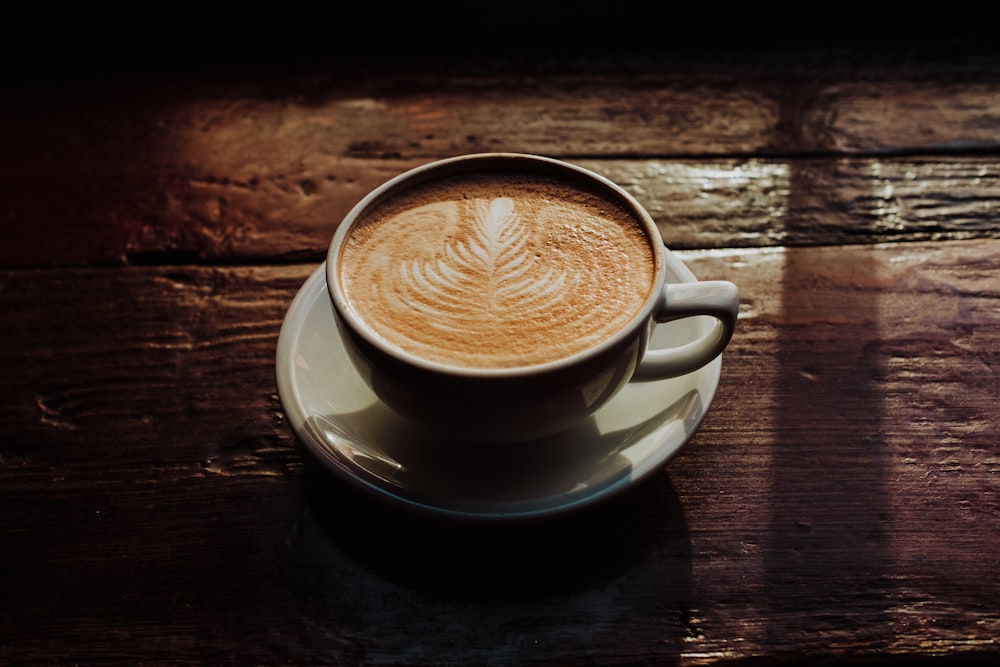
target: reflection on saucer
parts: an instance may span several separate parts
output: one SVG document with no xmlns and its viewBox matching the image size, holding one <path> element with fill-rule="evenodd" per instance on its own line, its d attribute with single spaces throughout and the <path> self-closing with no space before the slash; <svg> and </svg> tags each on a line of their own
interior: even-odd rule
<svg viewBox="0 0 1000 667">
<path fill-rule="evenodd" d="M 602 433 L 594 417 L 564 432 L 531 441 L 505 444 L 477 443 L 450 439 L 419 428 L 394 414 L 380 402 L 350 413 L 308 416 L 304 426 L 324 462 L 398 497 L 401 501 L 467 515 L 529 513 L 574 502 L 604 493 L 618 485 L 628 484 L 634 471 L 633 459 L 640 462 L 670 439 L 678 447 L 693 424 L 703 416 L 699 391 L 692 390 L 644 423 L 619 431 Z"/>
<path fill-rule="evenodd" d="M 449 517 L 506 520 L 559 514 L 609 498 L 659 470 L 694 435 L 710 405 L 718 383 L 721 362 L 719 358 L 693 374 L 664 380 L 631 383 L 587 420 L 563 432 L 523 443 L 490 444 L 454 440 L 419 427 L 382 404 L 362 381 L 347 357 L 326 291 L 324 267 L 320 266 L 302 287 L 288 311 L 279 338 L 276 366 L 279 394 L 290 424 L 305 447 L 334 474 L 358 487 L 409 508 Z M 709 323 L 693 318 L 656 326 L 653 344 L 675 344 L 697 337 Z M 667 253 L 674 281 L 694 280 L 683 264 Z"/>
</svg>

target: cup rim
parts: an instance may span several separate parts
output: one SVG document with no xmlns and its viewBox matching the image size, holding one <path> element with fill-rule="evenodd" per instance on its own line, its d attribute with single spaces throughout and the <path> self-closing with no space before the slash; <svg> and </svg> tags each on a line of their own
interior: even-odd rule
<svg viewBox="0 0 1000 667">
<path fill-rule="evenodd" d="M 440 374 L 464 377 L 501 378 L 530 377 L 568 368 L 584 360 L 597 357 L 635 335 L 636 331 L 648 323 L 662 291 L 666 273 L 665 264 L 666 248 L 658 228 L 649 213 L 630 193 L 613 181 L 584 167 L 563 160 L 535 154 L 511 152 L 480 152 L 443 158 L 410 168 L 385 181 L 365 195 L 343 218 L 335 231 L 327 250 L 325 268 L 327 290 L 338 317 L 370 345 L 388 356 L 402 361 L 411 366 Z M 372 327 L 354 312 L 340 284 L 337 257 L 352 228 L 365 212 L 388 194 L 423 182 L 435 176 L 462 173 L 465 164 L 481 163 L 484 170 L 503 165 L 525 164 L 543 172 L 572 175 L 598 185 L 625 204 L 645 231 L 653 254 L 654 272 L 652 285 L 642 305 L 629 321 L 612 334 L 593 345 L 567 356 L 540 363 L 509 367 L 474 367 L 443 363 L 418 356 L 392 344 L 376 333 Z"/>
</svg>

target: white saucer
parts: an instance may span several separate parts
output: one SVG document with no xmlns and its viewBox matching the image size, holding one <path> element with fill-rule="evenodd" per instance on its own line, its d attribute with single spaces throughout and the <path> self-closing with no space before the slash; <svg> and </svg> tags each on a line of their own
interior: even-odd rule
<svg viewBox="0 0 1000 667">
<path fill-rule="evenodd" d="M 287 419 L 303 445 L 334 474 L 365 491 L 398 504 L 435 515 L 468 519 L 512 520 L 561 514 L 610 498 L 660 470 L 695 433 L 711 403 L 719 382 L 721 358 L 686 376 L 665 380 L 630 383 L 590 418 L 565 432 L 528 443 L 489 445 L 450 441 L 421 430 L 383 405 L 361 379 L 346 355 L 326 287 L 324 265 L 320 265 L 303 285 L 290 306 L 280 331 L 276 357 L 277 388 Z M 715 322 L 709 318 L 690 318 L 657 326 L 652 346 L 678 345 L 697 337 Z M 667 252 L 668 281 L 687 282 L 696 279 L 679 259 Z"/>
</svg>

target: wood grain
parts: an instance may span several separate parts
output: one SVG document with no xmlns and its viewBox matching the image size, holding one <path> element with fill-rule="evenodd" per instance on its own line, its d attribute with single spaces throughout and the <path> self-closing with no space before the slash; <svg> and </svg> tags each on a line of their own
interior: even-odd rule
<svg viewBox="0 0 1000 667">
<path fill-rule="evenodd" d="M 0 139 L 0 530 L 0 664 L 621 665 L 994 665 L 1000 636 L 1000 465 L 997 368 L 1000 361 L 1000 160 L 1000 63 L 993 38 L 951 49 L 941 11 L 923 41 L 911 25 L 876 25 L 870 39 L 857 41 L 829 15 L 832 48 L 818 48 L 816 26 L 741 28 L 739 45 L 718 32 L 681 35 L 629 53 L 578 47 L 580 35 L 562 32 L 567 49 L 534 50 L 528 41 L 496 58 L 480 20 L 469 49 L 395 57 L 352 49 L 343 20 L 296 12 L 269 12 L 260 33 L 229 11 L 221 24 L 176 11 L 160 13 L 166 45 L 146 30 L 59 30 L 49 19 L 38 49 L 6 53 Z M 580 163 L 622 184 L 651 211 L 668 243 L 701 279 L 731 279 L 741 287 L 740 320 L 711 410 L 697 435 L 661 473 L 611 503 L 558 520 L 497 528 L 418 518 L 344 488 L 307 455 L 286 424 L 273 375 L 277 333 L 292 297 L 321 260 L 338 220 L 368 191 L 404 169 L 441 157 L 486 150 L 535 152 Z M 627 22 L 626 42 L 664 27 L 595 6 L 577 17 L 606 29 Z M 554 47 L 566 17 L 555 11 L 530 29 Z M 342 40 L 304 40 L 335 26 Z M 485 5 L 468 11 L 517 22 Z M 294 42 L 279 49 L 281 26 Z"/>
<path fill-rule="evenodd" d="M 747 299 L 740 337 L 730 351 L 722 386 L 713 421 L 671 469 L 703 467 L 702 491 L 715 499 L 708 515 L 692 509 L 690 526 L 703 526 L 711 557 L 706 578 L 709 599 L 727 599 L 726 589 L 743 591 L 728 612 L 712 611 L 729 631 L 750 626 L 752 617 L 768 619 L 759 630 L 760 651 L 768 654 L 778 646 L 794 654 L 804 643 L 819 652 L 837 649 L 851 655 L 866 652 L 863 637 L 890 637 L 895 650 L 938 653 L 989 646 L 996 631 L 995 589 L 984 568 L 995 568 L 998 533 L 996 415 L 996 341 L 982 339 L 996 336 L 996 246 L 952 243 L 786 250 L 752 254 L 701 253 L 704 262 L 689 258 L 703 273 L 741 276 Z M 977 620 L 957 635 L 952 630 L 970 616 Z M 741 561 L 740 580 L 728 568 Z M 746 499 L 764 496 L 765 509 Z M 720 410 L 728 394 L 733 411 Z"/>
<path fill-rule="evenodd" d="M 694 441 L 652 482 L 589 515 L 496 531 L 413 518 L 353 495 L 311 464 L 284 422 L 273 379 L 273 351 L 284 310 L 314 264 L 261 267 L 161 267 L 5 271 L 0 276 L 0 361 L 8 376 L 0 389 L 0 526 L 2 659 L 14 662 L 234 662 L 335 664 L 608 663 L 719 664 L 761 656 L 834 662 L 893 656 L 987 660 L 999 634 L 996 544 L 1000 543 L 996 398 L 1000 340 L 1000 240 L 853 246 L 692 250 L 681 255 L 700 278 L 730 278 L 742 288 L 741 318 L 713 407 Z"/>
<path fill-rule="evenodd" d="M 329 68 L 268 77 L 239 75 L 99 78 L 34 89 L 4 107 L 12 131 L 3 139 L 2 184 L 5 209 L 0 259 L 4 266 L 316 261 L 340 219 L 365 193 L 401 170 L 441 157 L 479 151 L 533 152 L 578 161 L 628 186 L 671 233 L 669 241 L 679 248 L 845 243 L 997 236 L 992 207 L 997 198 L 997 126 L 1000 121 L 1000 79 L 996 56 L 977 54 L 929 65 L 856 54 L 834 58 L 787 54 L 767 60 L 734 61 L 670 60 L 590 62 L 588 68 L 464 69 L 454 63 L 441 70 L 419 60 L 408 69 Z"/>
</svg>

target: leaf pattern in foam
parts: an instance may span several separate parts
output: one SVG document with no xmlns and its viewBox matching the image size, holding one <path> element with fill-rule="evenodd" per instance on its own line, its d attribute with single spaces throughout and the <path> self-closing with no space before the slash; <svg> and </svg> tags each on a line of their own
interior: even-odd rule
<svg viewBox="0 0 1000 667">
<path fill-rule="evenodd" d="M 463 235 L 447 244 L 439 257 L 412 260 L 401 265 L 399 286 L 411 307 L 430 316 L 430 323 L 440 330 L 462 334 L 479 334 L 499 321 L 535 317 L 567 296 L 567 292 L 579 278 L 563 268 L 545 267 L 529 248 L 531 230 L 517 213 L 511 199 L 501 197 L 488 201 L 465 202 L 471 207 L 472 226 L 461 231 Z"/>
</svg>

